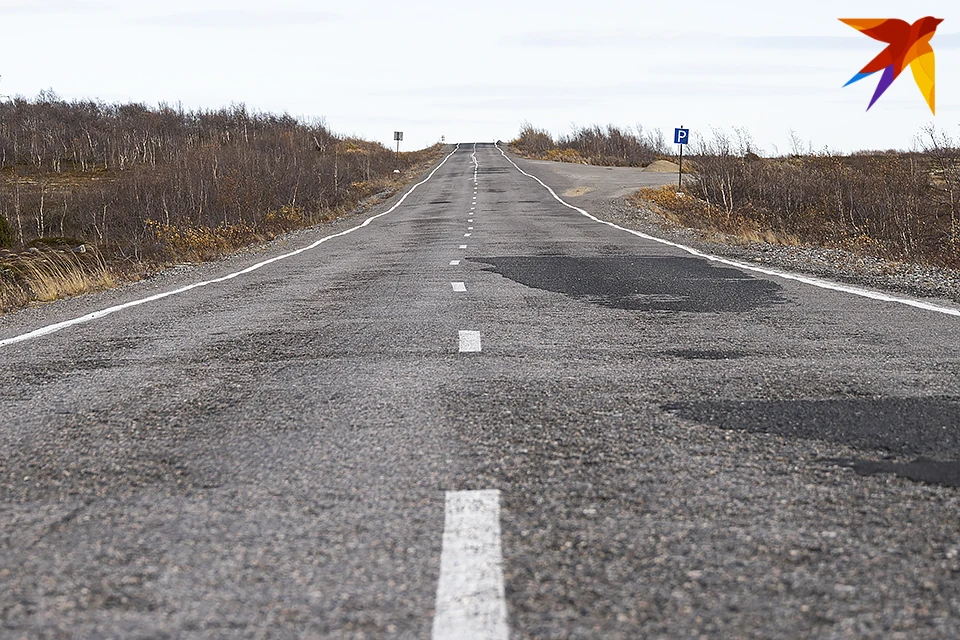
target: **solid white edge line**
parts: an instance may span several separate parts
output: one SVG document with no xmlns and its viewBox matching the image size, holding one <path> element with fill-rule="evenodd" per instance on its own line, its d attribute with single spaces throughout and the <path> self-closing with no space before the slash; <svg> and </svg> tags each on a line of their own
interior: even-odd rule
<svg viewBox="0 0 960 640">
<path fill-rule="evenodd" d="M 799 282 L 816 287 L 850 294 L 885 302 L 890 302 L 948 315 L 960 317 L 960 310 L 905 298 L 901 298 L 880 292 L 839 284 L 813 277 L 759 267 L 705 253 L 687 246 L 630 229 L 599 219 L 586 211 L 563 200 L 547 185 L 537 177 L 523 170 L 507 156 L 499 145 L 495 145 L 506 160 L 522 174 L 535 180 L 542 186 L 560 203 L 594 221 L 642 238 L 679 249 L 697 257 L 748 271 Z"/>
<path fill-rule="evenodd" d="M 360 224 L 344 231 L 324 237 L 305 247 L 260 262 L 236 272 L 214 279 L 195 283 L 173 290 L 100 310 L 69 320 L 42 327 L 24 334 L 0 340 L 0 347 L 21 342 L 46 335 L 74 325 L 86 323 L 112 314 L 122 310 L 183 293 L 197 288 L 230 280 L 239 276 L 252 272 L 275 262 L 281 261 L 312 249 L 332 239 L 344 236 L 368 225 L 373 221 L 394 211 L 419 187 L 429 181 L 433 176 L 459 149 L 459 142 L 453 151 L 423 180 L 412 187 L 388 210 L 370 217 Z"/>
<path fill-rule="evenodd" d="M 482 352 L 481 338 L 480 331 L 462 330 L 458 332 L 459 342 L 459 352 L 463 353 Z"/>
<path fill-rule="evenodd" d="M 432 634 L 433 640 L 507 640 L 509 636 L 508 618 L 505 595 L 500 520 L 500 492 L 496 490 L 454 491 L 445 493 L 445 512 L 440 567 Z"/>
</svg>

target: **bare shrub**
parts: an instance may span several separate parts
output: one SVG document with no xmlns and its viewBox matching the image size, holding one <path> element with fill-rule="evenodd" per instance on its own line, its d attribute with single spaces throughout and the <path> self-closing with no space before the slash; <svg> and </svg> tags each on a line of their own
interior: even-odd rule
<svg viewBox="0 0 960 640">
<path fill-rule="evenodd" d="M 666 145 L 662 133 L 658 130 L 644 132 L 642 126 L 638 126 L 635 134 L 630 128 L 622 129 L 612 125 L 603 128 L 598 126 L 575 128 L 570 134 L 561 136 L 555 141 L 548 131 L 533 127 L 530 123 L 524 123 L 517 138 L 510 143 L 519 154 L 530 158 L 608 166 L 646 166 L 666 153 Z"/>
<path fill-rule="evenodd" d="M 322 220 L 353 207 L 361 200 L 400 185 L 393 173 L 395 154 L 382 144 L 334 135 L 321 122 L 303 123 L 287 115 L 249 113 L 242 104 L 214 111 L 190 112 L 164 105 L 154 109 L 138 104 L 115 105 L 89 101 L 66 102 L 46 91 L 33 101 L 18 97 L 0 106 L 0 244 L 21 250 L 38 238 L 66 237 L 95 246 L 108 263 L 160 265 L 172 261 L 209 259 L 242 245 Z M 440 146 L 401 155 L 401 169 L 412 169 L 439 156 Z"/>
<path fill-rule="evenodd" d="M 826 152 L 763 160 L 753 152 L 749 135 L 740 130 L 732 137 L 720 131 L 699 144 L 694 157 L 699 174 L 688 183 L 689 193 L 704 204 L 694 212 L 687 212 L 685 223 L 702 227 L 739 230 L 741 234 L 797 239 L 806 243 L 847 248 L 889 259 L 918 261 L 945 266 L 959 266 L 957 201 L 960 194 L 960 155 L 949 138 L 929 128 L 923 153 L 883 152 L 863 152 L 848 156 Z M 659 198 L 664 209 L 675 210 L 679 207 Z M 689 208 L 689 197 L 681 206 Z"/>
<path fill-rule="evenodd" d="M 517 137 L 509 144 L 521 154 L 530 157 L 539 158 L 545 155 L 549 151 L 558 151 L 557 145 L 548 131 L 542 129 L 538 129 L 528 122 L 524 122 Z"/>
</svg>

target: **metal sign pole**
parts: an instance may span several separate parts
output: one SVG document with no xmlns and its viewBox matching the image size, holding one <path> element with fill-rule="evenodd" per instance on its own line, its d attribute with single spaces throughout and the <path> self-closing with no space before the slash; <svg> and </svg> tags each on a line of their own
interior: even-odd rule
<svg viewBox="0 0 960 640">
<path fill-rule="evenodd" d="M 689 142 L 689 130 L 682 127 L 675 129 L 675 137 L 674 142 L 679 145 L 679 158 L 678 181 L 678 194 L 682 193 L 682 169 L 683 147 Z"/>
<path fill-rule="evenodd" d="M 682 191 L 682 166 L 683 150 L 683 146 L 681 143 L 680 147 L 679 158 L 678 185 L 678 191 Z"/>
<path fill-rule="evenodd" d="M 400 143 L 403 139 L 403 131 L 394 131 L 394 139 L 397 143 L 396 158 L 396 168 L 393 173 L 400 173 L 400 168 L 399 151 Z"/>
</svg>

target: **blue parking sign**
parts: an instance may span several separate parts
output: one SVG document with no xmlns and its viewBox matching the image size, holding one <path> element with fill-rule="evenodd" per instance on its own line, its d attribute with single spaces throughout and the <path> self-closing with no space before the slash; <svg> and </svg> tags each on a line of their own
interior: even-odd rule
<svg viewBox="0 0 960 640">
<path fill-rule="evenodd" d="M 674 142 L 681 145 L 688 144 L 689 138 L 689 129 L 679 128 L 675 128 L 675 138 Z"/>
</svg>

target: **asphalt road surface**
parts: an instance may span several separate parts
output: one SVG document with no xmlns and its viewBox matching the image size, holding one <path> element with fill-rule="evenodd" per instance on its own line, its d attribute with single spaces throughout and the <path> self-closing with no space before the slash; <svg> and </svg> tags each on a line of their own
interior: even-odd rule
<svg viewBox="0 0 960 640">
<path fill-rule="evenodd" d="M 673 177 L 513 161 L 490 143 L 460 147 L 405 199 L 215 264 L 179 269 L 139 284 L 0 317 L 0 638 L 473 638 L 806 637 L 947 638 L 960 636 L 960 318 L 936 300 L 925 309 L 735 267 L 611 227 L 560 203 L 531 173 L 582 210 L 625 187 L 617 180 L 671 181 Z"/>
</svg>

